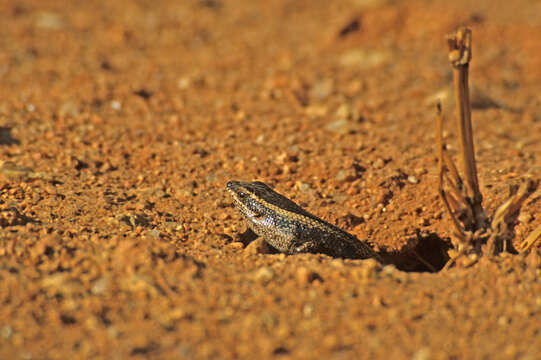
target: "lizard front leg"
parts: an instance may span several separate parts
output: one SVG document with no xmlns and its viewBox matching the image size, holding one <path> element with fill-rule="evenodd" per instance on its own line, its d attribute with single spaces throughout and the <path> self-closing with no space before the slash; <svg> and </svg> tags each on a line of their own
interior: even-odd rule
<svg viewBox="0 0 541 360">
<path fill-rule="evenodd" d="M 317 253 L 321 252 L 321 246 L 320 242 L 312 240 L 309 240 L 295 246 L 293 250 L 294 253 Z"/>
</svg>

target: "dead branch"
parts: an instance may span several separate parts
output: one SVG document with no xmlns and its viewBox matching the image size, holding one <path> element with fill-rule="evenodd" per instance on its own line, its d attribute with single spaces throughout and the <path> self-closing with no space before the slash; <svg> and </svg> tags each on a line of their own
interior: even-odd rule
<svg viewBox="0 0 541 360">
<path fill-rule="evenodd" d="M 466 197 L 474 215 L 473 228 L 467 230 L 473 231 L 486 227 L 486 216 L 482 204 L 482 195 L 479 189 L 473 139 L 472 125 L 471 120 L 471 109 L 468 78 L 469 74 L 469 63 L 472 57 L 471 44 L 472 41 L 471 30 L 466 28 L 461 28 L 454 33 L 448 36 L 449 55 L 449 59 L 453 67 L 453 73 L 455 90 L 456 110 L 458 118 L 458 127 L 460 143 L 460 152 L 465 179 Z"/>
<path fill-rule="evenodd" d="M 519 247 L 519 251 L 523 253 L 525 253 L 531 249 L 534 245 L 535 244 L 541 242 L 541 223 L 535 230 L 530 233 L 524 241 L 522 241 Z"/>
<path fill-rule="evenodd" d="M 436 123 L 437 121 L 438 174 L 439 178 L 438 191 L 446 210 L 449 214 L 455 228 L 452 239 L 455 248 L 449 262 L 445 265 L 444 270 L 456 263 L 457 259 L 467 254 L 473 259 L 483 253 L 495 254 L 504 251 L 509 251 L 513 234 L 513 227 L 520 209 L 530 195 L 539 186 L 539 181 L 528 180 L 519 187 L 511 188 L 509 199 L 498 208 L 489 222 L 482 205 L 482 196 L 479 187 L 474 148 L 471 114 L 471 108 L 468 79 L 469 63 L 471 59 L 471 31 L 463 27 L 447 37 L 449 49 L 449 60 L 453 68 L 460 149 L 459 154 L 462 166 L 462 172 L 465 177 L 464 181 L 451 158 L 443 141 L 443 117 L 440 103 L 437 104 Z M 519 249 L 524 253 L 536 244 L 541 242 L 541 225 L 520 244 Z"/>
<path fill-rule="evenodd" d="M 528 179 L 527 181 L 521 184 L 518 190 L 515 188 L 511 190 L 511 197 L 500 206 L 495 212 L 491 222 L 491 234 L 487 243 L 488 251 L 493 254 L 498 252 L 507 250 L 509 240 L 512 238 L 512 228 L 520 209 L 529 196 L 537 189 L 538 183 L 539 182 Z"/>
<path fill-rule="evenodd" d="M 444 174 L 445 170 L 444 165 L 444 154 L 446 154 L 445 146 L 443 143 L 443 118 L 441 104 L 437 103 L 437 112 L 436 116 L 437 122 L 437 133 L 438 155 L 438 167 L 439 181 L 438 190 L 446 209 L 450 216 L 457 232 L 459 240 L 463 242 L 466 238 L 461 225 L 455 215 L 455 211 L 458 206 L 454 198 L 450 197 L 454 207 L 451 207 L 448 197 L 444 189 Z M 455 171 L 456 176 L 461 179 Z M 451 159 L 445 158 L 450 162 Z M 448 182 L 452 184 L 452 181 Z"/>
</svg>

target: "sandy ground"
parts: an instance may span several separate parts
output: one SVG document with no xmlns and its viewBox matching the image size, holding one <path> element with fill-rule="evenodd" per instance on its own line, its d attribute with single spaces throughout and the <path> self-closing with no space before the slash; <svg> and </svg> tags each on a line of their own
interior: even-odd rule
<svg viewBox="0 0 541 360">
<path fill-rule="evenodd" d="M 434 273 L 410 256 L 413 249 L 438 270 L 447 262 L 446 251 L 453 228 L 437 193 L 434 98 L 442 97 L 447 120 L 445 138 L 453 155 L 457 151 L 451 88 L 452 79 L 444 35 L 464 24 L 473 30 L 474 47 L 471 74 L 475 143 L 484 204 L 490 213 L 507 198 L 509 186 L 541 175 L 541 2 L 435 1 L 223 1 L 217 0 L 84 2 L 80 1 L 0 1 L 0 328 L 0 359 L 250 358 L 341 359 L 365 358 L 421 359 L 534 359 L 541 358 L 541 257 L 536 250 L 528 256 L 505 254 Z M 230 179 L 263 180 L 319 216 L 368 241 L 376 249 L 404 254 L 404 260 L 384 267 L 373 260 L 341 260 L 322 255 L 261 254 L 257 247 L 239 242 L 245 227 L 224 188 Z M 541 193 L 538 189 L 525 204 L 515 225 L 515 246 L 541 223 Z"/>
</svg>

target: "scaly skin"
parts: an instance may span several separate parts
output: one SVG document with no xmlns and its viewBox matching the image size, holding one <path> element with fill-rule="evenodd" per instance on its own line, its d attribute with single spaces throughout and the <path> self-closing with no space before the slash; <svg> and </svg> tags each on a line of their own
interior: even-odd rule
<svg viewBox="0 0 541 360">
<path fill-rule="evenodd" d="M 229 181 L 226 186 L 232 197 L 236 206 L 246 221 L 251 230 L 279 251 L 290 254 L 309 252 L 310 253 L 323 253 L 333 257 L 365 259 L 373 257 L 381 261 L 378 254 L 367 244 L 359 240 L 354 236 L 306 211 L 291 200 L 273 190 L 267 185 L 261 182 Z"/>
</svg>

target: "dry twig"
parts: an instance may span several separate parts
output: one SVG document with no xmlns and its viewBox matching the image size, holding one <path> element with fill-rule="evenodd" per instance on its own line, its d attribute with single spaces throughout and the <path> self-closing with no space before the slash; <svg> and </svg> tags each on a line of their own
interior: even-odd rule
<svg viewBox="0 0 541 360">
<path fill-rule="evenodd" d="M 465 182 L 463 181 L 454 163 L 448 153 L 442 137 L 443 127 L 443 117 L 440 104 L 438 104 L 436 118 L 437 126 L 439 193 L 455 228 L 455 236 L 457 240 L 452 243 L 458 251 L 446 265 L 446 269 L 454 264 L 457 258 L 473 250 L 478 253 L 485 250 L 492 254 L 509 250 L 512 237 L 512 228 L 520 209 L 528 197 L 539 186 L 537 181 L 528 180 L 510 193 L 510 198 L 496 210 L 490 224 L 482 206 L 483 198 L 479 188 L 474 149 L 468 79 L 471 56 L 471 30 L 462 28 L 447 37 L 449 49 L 449 60 L 453 68 L 458 128 L 460 143 L 460 155 Z M 541 225 L 521 243 L 521 251 L 527 251 L 535 243 L 541 240 Z M 487 246 L 483 250 L 482 246 L 485 242 Z"/>
<path fill-rule="evenodd" d="M 526 239 L 521 242 L 519 246 L 519 251 L 523 252 L 524 253 L 528 251 L 532 248 L 534 244 L 541 241 L 541 223 L 537 228 L 528 235 Z"/>
<path fill-rule="evenodd" d="M 456 107 L 460 144 L 460 153 L 462 161 L 463 172 L 465 176 L 465 191 L 466 199 L 473 214 L 473 219 L 472 228 L 467 228 L 467 230 L 475 231 L 486 226 L 486 216 L 482 204 L 482 195 L 479 189 L 474 149 L 472 125 L 471 120 L 471 109 L 469 89 L 469 65 L 472 55 L 472 41 L 471 30 L 466 28 L 462 28 L 447 37 L 449 49 L 449 60 L 453 68 L 453 73 L 455 92 Z"/>
<path fill-rule="evenodd" d="M 510 192 L 510 198 L 501 205 L 495 212 L 492 218 L 491 225 L 491 234 L 487 242 L 487 251 L 492 254 L 503 251 L 508 251 L 510 246 L 509 242 L 512 238 L 512 228 L 520 209 L 531 193 L 533 193 L 537 188 L 539 182 L 529 179 L 525 182 L 517 189 L 515 186 Z"/>
<path fill-rule="evenodd" d="M 437 121 L 437 142 L 439 151 L 438 152 L 438 168 L 439 180 L 438 191 L 452 220 L 456 230 L 458 239 L 463 243 L 466 241 L 466 236 L 458 219 L 455 215 L 459 206 L 457 200 L 447 194 L 444 189 L 445 171 L 445 165 L 451 172 L 456 179 L 455 183 L 461 183 L 461 179 L 452 162 L 448 156 L 445 146 L 443 143 L 443 119 L 441 105 L 439 102 L 437 105 L 437 113 L 436 117 Z M 455 194 L 461 193 L 459 189 L 456 185 L 451 187 Z M 452 180 L 448 179 L 448 183 L 453 184 Z M 444 165 L 444 157 L 446 161 Z"/>
</svg>

